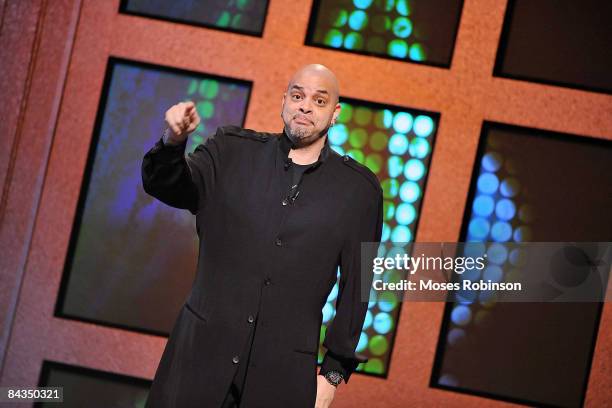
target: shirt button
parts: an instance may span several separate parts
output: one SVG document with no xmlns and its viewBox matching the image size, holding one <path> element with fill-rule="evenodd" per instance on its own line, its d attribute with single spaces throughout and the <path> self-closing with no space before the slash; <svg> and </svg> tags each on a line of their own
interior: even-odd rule
<svg viewBox="0 0 612 408">
<path fill-rule="evenodd" d="M 235 364 L 239 363 L 239 356 L 234 356 L 232 360 L 233 363 Z"/>
<path fill-rule="evenodd" d="M 277 238 L 275 241 L 275 245 L 278 246 L 282 246 L 282 242 L 280 238 Z"/>
<path fill-rule="evenodd" d="M 349 159 L 349 156 L 347 155 L 346 154 L 343 158 L 343 159 L 346 163 Z"/>
<path fill-rule="evenodd" d="M 286 198 L 282 200 L 282 205 L 285 206 L 288 204 L 288 200 Z"/>
<path fill-rule="evenodd" d="M 271 280 L 270 278 L 266 278 L 264 282 L 265 285 L 269 285 L 271 284 Z"/>
<path fill-rule="evenodd" d="M 254 316 L 250 315 L 249 315 L 247 320 L 249 323 L 253 323 L 254 321 Z"/>
</svg>

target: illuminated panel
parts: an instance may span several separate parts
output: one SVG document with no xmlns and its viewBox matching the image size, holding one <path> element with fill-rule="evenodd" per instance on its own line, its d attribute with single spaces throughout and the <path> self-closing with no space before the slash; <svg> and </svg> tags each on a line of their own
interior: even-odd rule
<svg viewBox="0 0 612 408">
<path fill-rule="evenodd" d="M 503 243 L 522 242 L 539 242 L 610 241 L 612 237 L 612 177 L 608 168 L 612 162 L 612 143 L 595 139 L 489 123 L 485 123 L 473 174 L 460 241 L 480 242 L 488 257 L 487 267 L 481 272 L 475 268 L 466 272 L 462 279 L 501 281 L 521 269 L 521 255 L 518 249 L 507 250 Z M 432 386 L 535 406 L 582 407 L 602 304 L 591 303 L 496 303 L 490 292 L 471 291 L 460 302 L 447 304 L 431 381 Z"/>
<path fill-rule="evenodd" d="M 510 0 L 507 9 L 494 74 L 499 76 L 610 93 L 612 92 L 612 55 L 610 51 L 612 35 L 612 25 L 609 18 L 612 14 L 612 2 L 605 0 L 585 0 L 581 1 L 569 0 Z"/>
<path fill-rule="evenodd" d="M 121 0 L 120 12 L 129 14 L 190 24 L 258 36 L 262 35 L 268 4 L 268 0 L 207 0 L 203 1 L 183 0 L 170 1 L 166 0 Z"/>
<path fill-rule="evenodd" d="M 144 155 L 161 137 L 164 127 L 164 114 L 169 107 L 185 99 L 194 101 L 202 122 L 189 139 L 186 152 L 191 152 L 220 126 L 234 124 L 242 127 L 251 87 L 250 83 L 112 58 L 109 63 L 70 243 L 56 314 L 61 316 L 164 335 L 168 334 L 193 281 L 196 267 L 198 243 L 194 216 L 188 211 L 174 209 L 145 193 L 142 187 L 141 165 Z"/>
<path fill-rule="evenodd" d="M 38 408 L 59 406 L 70 407 L 106 408 L 111 407 L 144 407 L 152 381 L 138 378 L 54 362 L 44 361 L 39 382 L 39 387 L 63 387 L 63 403 L 39 402 L 33 405 Z"/>
<path fill-rule="evenodd" d="M 306 40 L 306 44 L 407 61 L 447 67 L 450 65 L 462 4 L 460 0 L 315 0 Z"/>
<path fill-rule="evenodd" d="M 340 154 L 347 154 L 376 174 L 382 186 L 384 200 L 382 242 L 413 242 L 417 227 L 438 121 L 438 114 L 375 104 L 342 98 L 341 111 L 335 126 L 330 128 L 328 136 L 331 147 Z M 359 365 L 358 371 L 386 377 L 400 309 L 396 292 L 377 293 L 373 290 L 357 351 L 369 357 L 369 362 Z M 323 322 L 320 339 L 322 344 L 327 327 L 335 316 L 335 303 L 338 292 L 338 283 L 336 283 L 323 309 Z M 319 362 L 323 361 L 324 349 L 320 348 Z"/>
</svg>

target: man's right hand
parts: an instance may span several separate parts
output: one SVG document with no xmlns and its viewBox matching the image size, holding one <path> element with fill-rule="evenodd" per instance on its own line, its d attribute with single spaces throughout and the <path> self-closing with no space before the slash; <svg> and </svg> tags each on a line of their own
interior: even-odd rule
<svg viewBox="0 0 612 408">
<path fill-rule="evenodd" d="M 169 142 L 173 144 L 180 144 L 195 130 L 200 123 L 200 118 L 196 110 L 195 105 L 191 100 L 186 102 L 181 102 L 169 108 L 165 114 L 165 120 L 166 124 L 170 130 L 169 135 Z"/>
</svg>

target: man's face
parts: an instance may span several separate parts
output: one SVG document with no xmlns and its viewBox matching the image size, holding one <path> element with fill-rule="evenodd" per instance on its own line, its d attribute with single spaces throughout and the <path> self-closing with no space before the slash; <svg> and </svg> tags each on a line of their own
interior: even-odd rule
<svg viewBox="0 0 612 408">
<path fill-rule="evenodd" d="M 289 85 L 289 89 L 283 95 L 281 115 L 283 119 L 285 131 L 296 146 L 301 147 L 309 145 L 327 133 L 328 128 L 340 112 L 340 105 L 333 85 L 327 77 L 316 73 L 305 72 L 295 77 Z"/>
</svg>

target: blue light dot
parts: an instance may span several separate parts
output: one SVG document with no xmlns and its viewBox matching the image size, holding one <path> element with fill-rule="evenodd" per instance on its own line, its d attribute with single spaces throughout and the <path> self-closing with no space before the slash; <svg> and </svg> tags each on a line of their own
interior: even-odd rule
<svg viewBox="0 0 612 408">
<path fill-rule="evenodd" d="M 479 177 L 477 182 L 477 186 L 479 191 L 485 194 L 492 194 L 496 192 L 499 184 L 498 178 L 493 173 L 483 172 Z"/>
<path fill-rule="evenodd" d="M 353 5 L 354 3 L 355 7 L 362 9 L 367 9 L 371 5 L 373 0 L 353 0 Z"/>
<path fill-rule="evenodd" d="M 416 158 L 421 159 L 425 158 L 429 153 L 430 148 L 429 143 L 426 139 L 420 138 L 414 138 L 410 143 L 409 147 L 409 151 L 410 155 Z"/>
<path fill-rule="evenodd" d="M 338 285 L 334 285 L 334 286 L 330 292 L 327 299 L 327 302 L 333 302 L 333 300 L 337 297 L 338 291 Z"/>
<path fill-rule="evenodd" d="M 487 250 L 487 258 L 490 262 L 498 265 L 502 265 L 507 259 L 508 255 L 508 250 L 506 245 L 498 243 L 492 243 Z"/>
<path fill-rule="evenodd" d="M 396 132 L 400 133 L 404 133 L 404 134 L 409 132 L 412 126 L 413 122 L 413 116 L 406 112 L 398 112 L 395 116 L 393 120 L 393 126 Z"/>
<path fill-rule="evenodd" d="M 465 332 L 463 329 L 455 327 L 449 331 L 447 338 L 447 341 L 451 346 L 456 344 L 460 341 L 465 338 Z"/>
<path fill-rule="evenodd" d="M 479 217 L 471 219 L 468 229 L 471 236 L 478 239 L 485 239 L 489 232 L 490 226 L 489 221 Z"/>
<path fill-rule="evenodd" d="M 394 20 L 392 27 L 392 30 L 395 35 L 400 38 L 405 38 L 409 37 L 412 32 L 412 22 L 408 18 L 404 17 L 399 17 Z"/>
<path fill-rule="evenodd" d="M 512 228 L 508 222 L 499 221 L 494 223 L 491 229 L 491 235 L 493 239 L 498 242 L 506 242 L 511 238 L 512 234 Z"/>
<path fill-rule="evenodd" d="M 368 17 L 367 15 L 364 11 L 360 10 L 354 10 L 349 17 L 349 25 L 352 29 L 357 31 L 360 30 L 366 26 L 368 22 Z"/>
<path fill-rule="evenodd" d="M 404 170 L 404 174 L 407 179 L 412 181 L 416 181 L 420 180 L 423 176 L 425 172 L 425 167 L 421 161 L 416 159 L 411 159 L 407 161 Z"/>
<path fill-rule="evenodd" d="M 370 310 L 369 309 L 366 313 L 365 319 L 364 322 L 363 329 L 367 329 L 371 326 L 373 319 L 372 314 Z M 377 302 L 373 302 L 374 304 Z"/>
<path fill-rule="evenodd" d="M 391 156 L 388 160 L 388 170 L 389 176 L 393 178 L 397 177 L 402 173 L 403 169 L 403 160 L 398 156 Z"/>
<path fill-rule="evenodd" d="M 408 54 L 408 45 L 404 40 L 396 39 L 389 42 L 387 48 L 388 55 L 398 58 L 405 58 Z"/>
<path fill-rule="evenodd" d="M 361 332 L 360 338 L 357 346 L 356 349 L 357 352 L 361 352 L 361 351 L 365 350 L 368 344 L 368 337 L 366 333 L 365 332 Z"/>
<path fill-rule="evenodd" d="M 453 323 L 460 326 L 464 326 L 470 323 L 471 317 L 471 311 L 469 307 L 464 305 L 456 305 L 453 309 L 451 313 L 451 319 Z"/>
<path fill-rule="evenodd" d="M 410 242 L 412 235 L 410 230 L 408 227 L 401 225 L 394 227 L 392 234 L 391 235 L 391 241 L 394 242 Z"/>
<path fill-rule="evenodd" d="M 510 220 L 515 217 L 516 212 L 516 208 L 514 204 L 511 200 L 507 199 L 501 199 L 497 204 L 495 209 L 496 215 L 499 219 L 506 221 Z"/>
<path fill-rule="evenodd" d="M 482 217 L 486 217 L 490 216 L 493 212 L 495 207 L 495 203 L 493 198 L 488 195 L 480 195 L 476 197 L 473 203 L 473 210 L 475 214 Z"/>
<path fill-rule="evenodd" d="M 394 292 L 383 292 L 385 293 L 381 294 L 381 298 L 378 303 L 378 307 L 381 311 L 388 312 L 392 311 L 397 305 L 397 298 Z"/>
<path fill-rule="evenodd" d="M 404 155 L 408 148 L 408 139 L 404 134 L 396 133 L 390 139 L 388 148 L 391 153 L 397 155 Z"/>
<path fill-rule="evenodd" d="M 391 231 L 389 226 L 385 223 L 383 223 L 383 225 L 381 237 L 381 241 L 384 242 L 388 241 L 390 237 Z"/>
<path fill-rule="evenodd" d="M 330 144 L 340 145 L 344 144 L 348 138 L 348 131 L 347 127 L 343 124 L 336 124 L 328 130 L 328 136 Z"/>
<path fill-rule="evenodd" d="M 396 10 L 398 14 L 405 16 L 409 15 L 410 12 L 409 7 L 407 0 L 397 0 L 396 5 Z M 392 5 L 393 1 L 387 1 L 389 2 L 387 3 Z"/>
<path fill-rule="evenodd" d="M 500 188 L 500 192 L 503 196 L 508 197 L 513 197 L 517 195 L 520 189 L 520 183 L 514 178 L 505 178 L 501 183 Z"/>
<path fill-rule="evenodd" d="M 414 43 L 410 48 L 409 55 L 410 59 L 414 61 L 424 61 L 426 58 L 425 51 L 424 47 L 420 44 L 418 43 Z"/>
<path fill-rule="evenodd" d="M 392 126 L 393 122 L 394 115 L 393 114 L 389 109 L 385 109 L 384 111 L 383 109 L 383 124 L 385 128 L 389 128 Z"/>
<path fill-rule="evenodd" d="M 405 203 L 401 203 L 397 208 L 396 213 L 396 219 L 399 224 L 404 225 L 408 225 L 413 222 L 416 217 L 416 211 L 413 205 Z"/>
<path fill-rule="evenodd" d="M 420 188 L 417 183 L 410 181 L 406 181 L 408 182 L 404 182 L 400 188 L 399 194 L 402 201 L 409 203 L 413 203 L 419 199 L 421 194 Z"/>
<path fill-rule="evenodd" d="M 531 231 L 529 227 L 523 226 L 521 226 L 514 231 L 513 235 L 514 241 L 519 242 L 527 242 L 531 241 L 532 237 Z"/>
<path fill-rule="evenodd" d="M 491 172 L 496 172 L 501 167 L 502 163 L 502 158 L 497 152 L 491 152 L 484 155 L 481 162 L 482 166 L 486 171 Z"/>
<path fill-rule="evenodd" d="M 434 122 L 430 117 L 422 115 L 418 115 L 414 120 L 414 124 L 413 129 L 415 134 L 420 137 L 426 137 L 430 135 L 433 131 L 434 127 Z"/>
<path fill-rule="evenodd" d="M 374 318 L 373 327 L 376 332 L 380 334 L 384 334 L 388 333 L 391 329 L 393 325 L 391 316 L 387 312 L 382 312 L 377 314 Z"/>
<path fill-rule="evenodd" d="M 483 280 L 488 281 L 486 280 L 490 280 L 494 282 L 500 282 L 502 278 L 503 274 L 503 272 L 501 268 L 497 265 L 488 265 L 485 269 L 483 273 Z"/>
</svg>

